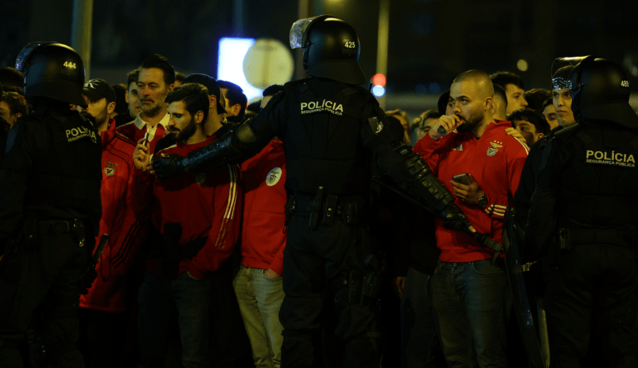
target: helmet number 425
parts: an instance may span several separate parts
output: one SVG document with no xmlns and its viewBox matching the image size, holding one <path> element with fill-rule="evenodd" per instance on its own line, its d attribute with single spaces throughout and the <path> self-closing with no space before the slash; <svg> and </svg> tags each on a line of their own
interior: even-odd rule
<svg viewBox="0 0 638 368">
<path fill-rule="evenodd" d="M 345 48 L 353 49 L 356 48 L 356 43 L 353 41 L 346 41 L 344 45 Z"/>
<path fill-rule="evenodd" d="M 64 62 L 63 66 L 64 66 L 71 69 L 76 69 L 76 63 L 68 61 Z"/>
</svg>

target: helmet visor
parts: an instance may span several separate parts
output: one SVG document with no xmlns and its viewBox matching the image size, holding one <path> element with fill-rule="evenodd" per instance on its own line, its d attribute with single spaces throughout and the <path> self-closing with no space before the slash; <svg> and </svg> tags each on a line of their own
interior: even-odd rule
<svg viewBox="0 0 638 368">
<path fill-rule="evenodd" d="M 291 49 L 296 49 L 304 47 L 305 34 L 311 24 L 319 18 L 326 18 L 330 16 L 325 15 L 321 15 L 313 17 L 300 19 L 294 22 L 290 30 L 289 39 Z"/>
<path fill-rule="evenodd" d="M 26 63 L 26 62 L 33 51 L 37 48 L 43 45 L 47 44 L 56 43 L 53 41 L 37 41 L 26 44 L 20 52 L 16 60 L 15 69 L 21 72 L 25 72 L 23 69 Z"/>
<path fill-rule="evenodd" d="M 580 57 L 563 57 L 557 58 L 553 61 L 552 66 L 552 85 L 554 90 L 572 89 L 572 82 L 570 76 L 570 71 L 578 65 L 578 64 L 589 56 L 582 56 Z"/>
</svg>

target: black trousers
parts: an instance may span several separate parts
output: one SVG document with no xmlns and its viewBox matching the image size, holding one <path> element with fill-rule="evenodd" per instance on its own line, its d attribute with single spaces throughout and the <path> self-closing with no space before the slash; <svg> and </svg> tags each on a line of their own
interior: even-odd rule
<svg viewBox="0 0 638 368">
<path fill-rule="evenodd" d="M 632 249 L 611 245 L 576 245 L 573 249 L 563 255 L 558 268 L 552 271 L 547 287 L 545 298 L 552 367 L 579 367 L 579 360 L 585 356 L 592 333 L 597 333 L 601 342 L 601 348 L 609 367 L 636 367 L 638 363 L 638 331 L 636 327 L 636 296 L 638 281 L 637 265 Z"/>
<path fill-rule="evenodd" d="M 89 257 L 86 247 L 80 247 L 78 242 L 71 233 L 59 231 L 53 224 L 50 229 L 40 228 L 34 242 L 19 244 L 16 252 L 6 253 L 0 263 L 0 367 L 5 368 L 23 367 L 23 362 L 16 345 L 24 338 L 35 308 L 42 304 L 42 334 L 46 351 L 44 366 L 59 367 L 84 367 L 84 361 L 76 346 L 79 332 L 78 312 L 79 300 L 79 286 L 82 276 L 88 265 Z"/>
<path fill-rule="evenodd" d="M 343 343 L 343 367 L 378 367 L 379 359 L 378 335 L 374 308 L 355 302 L 348 302 L 349 283 L 348 278 L 352 270 L 356 273 L 355 279 L 363 280 L 365 257 L 372 252 L 370 239 L 367 230 L 360 226 L 349 226 L 337 219 L 332 226 L 319 225 L 316 230 L 308 230 L 308 217 L 296 215 L 289 220 L 287 244 L 284 255 L 283 286 L 285 297 L 280 310 L 280 320 L 284 328 L 281 367 L 317 367 L 323 365 L 323 357 L 317 353 L 321 350 L 319 334 L 322 323 L 321 316 L 324 309 L 324 300 L 334 301 L 334 312 L 337 316 L 336 326 L 334 334 Z M 327 292 L 331 297 L 325 298 Z"/>
</svg>

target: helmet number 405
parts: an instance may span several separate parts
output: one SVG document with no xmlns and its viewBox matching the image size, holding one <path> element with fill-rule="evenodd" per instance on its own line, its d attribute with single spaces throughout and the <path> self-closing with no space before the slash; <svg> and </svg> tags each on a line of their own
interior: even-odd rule
<svg viewBox="0 0 638 368">
<path fill-rule="evenodd" d="M 353 49 L 356 48 L 356 43 L 353 41 L 346 41 L 344 45 L 345 48 Z"/>
<path fill-rule="evenodd" d="M 71 69 L 76 69 L 76 63 L 68 61 L 67 61 L 65 62 L 64 62 L 63 66 Z"/>
</svg>

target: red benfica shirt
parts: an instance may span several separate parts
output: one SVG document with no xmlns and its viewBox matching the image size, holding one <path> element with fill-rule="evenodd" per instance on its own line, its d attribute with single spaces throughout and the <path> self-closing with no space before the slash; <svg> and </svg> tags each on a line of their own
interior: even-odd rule
<svg viewBox="0 0 638 368">
<path fill-rule="evenodd" d="M 489 205 L 484 208 L 463 202 L 457 198 L 454 203 L 460 207 L 470 222 L 478 232 L 489 234 L 496 241 L 502 244 L 502 227 L 505 210 L 508 204 L 508 190 L 514 195 L 518 187 L 521 174 L 528 152 L 527 146 L 505 133 L 505 129 L 513 126 L 510 121 L 496 121 L 496 123 L 490 123 L 481 138 L 477 139 L 471 132 L 461 133 L 451 133 L 435 142 L 428 134 L 417 142 L 413 151 L 421 155 L 442 183 L 453 193 L 452 176 L 465 173 L 472 174 L 481 189 L 485 192 Z M 446 262 L 471 262 L 493 257 L 493 251 L 478 244 L 470 235 L 460 232 L 444 229 L 442 219 L 436 218 L 437 246 L 441 249 L 440 260 Z"/>
<path fill-rule="evenodd" d="M 125 136 L 131 140 L 137 145 L 137 142 L 144 137 L 148 127 L 147 123 L 143 121 L 139 115 L 132 121 L 117 128 L 117 132 Z M 166 114 L 162 120 L 157 123 L 151 137 L 149 137 L 149 148 L 151 153 L 155 152 L 155 146 L 160 139 L 166 135 L 166 125 L 169 121 L 170 115 Z"/>
<path fill-rule="evenodd" d="M 102 215 L 99 225 L 99 235 L 96 242 L 96 248 L 102 234 L 109 234 L 109 240 L 96 267 L 97 277 L 87 294 L 80 297 L 80 307 L 90 309 L 111 312 L 123 312 L 125 308 L 125 278 L 140 248 L 139 240 L 144 238 L 141 234 L 143 229 L 132 210 L 131 203 L 131 196 L 132 176 L 134 168 L 132 157 L 135 147 L 134 142 L 117 132 L 115 121 L 111 118 L 109 130 L 101 133 L 102 147 L 102 174 L 101 189 Z"/>
<path fill-rule="evenodd" d="M 285 157 L 283 147 L 283 143 L 272 140 L 262 151 L 242 164 L 242 186 L 244 190 L 244 207 L 241 240 L 241 264 L 246 267 L 266 269 L 270 268 L 281 275 L 283 271 L 283 253 L 285 248 L 287 235 L 283 232 L 285 220 L 285 206 L 287 199 L 287 194 L 284 186 L 286 179 Z"/>
<path fill-rule="evenodd" d="M 158 179 L 147 171 L 135 170 L 133 175 L 134 209 L 141 216 L 150 209 L 153 226 L 163 232 L 165 223 L 179 222 L 182 227 L 182 235 L 179 242 L 181 246 L 203 237 L 207 237 L 206 243 L 194 258 L 180 261 L 179 274 L 188 271 L 194 278 L 203 278 L 206 273 L 215 271 L 230 255 L 238 239 L 240 227 L 240 210 L 242 205 L 241 190 L 239 186 L 239 170 L 237 165 L 223 165 L 208 172 L 197 174 L 189 173 L 176 177 Z M 217 138 L 213 135 L 201 143 L 189 145 L 180 142 L 157 153 L 184 155 L 207 145 Z M 147 270 L 156 273 L 161 273 L 161 259 L 147 260 Z"/>
</svg>

